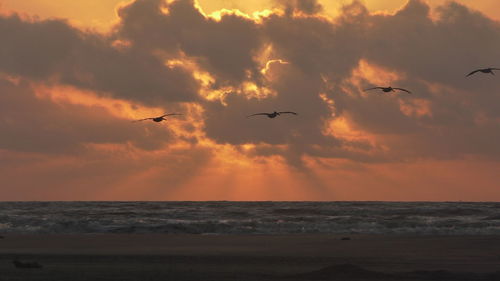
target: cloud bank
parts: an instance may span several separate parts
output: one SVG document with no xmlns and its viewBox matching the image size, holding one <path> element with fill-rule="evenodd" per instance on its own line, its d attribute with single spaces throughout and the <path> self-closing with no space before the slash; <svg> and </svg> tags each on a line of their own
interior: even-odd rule
<svg viewBox="0 0 500 281">
<path fill-rule="evenodd" d="M 341 162 L 360 170 L 365 165 L 384 165 L 444 161 L 488 161 L 495 172 L 499 168 L 500 110 L 499 80 L 490 75 L 464 76 L 473 69 L 500 65 L 500 24 L 482 14 L 456 2 L 450 2 L 433 10 L 422 0 L 411 0 L 394 14 L 370 13 L 361 2 L 355 1 L 343 7 L 338 17 L 330 18 L 323 14 L 323 7 L 316 1 L 276 1 L 278 9 L 247 15 L 235 10 L 224 10 L 208 16 L 192 1 L 137 0 L 117 9 L 120 20 L 108 34 L 75 28 L 62 19 L 38 20 L 13 14 L 0 16 L 0 127 L 4 133 L 0 141 L 0 150 L 5 156 L 4 165 L 38 157 L 42 159 L 69 159 L 71 165 L 79 165 L 101 154 L 106 159 L 103 171 L 110 169 L 110 179 L 90 169 L 72 170 L 71 175 L 93 175 L 98 186 L 117 186 L 126 176 L 156 167 L 158 161 L 174 170 L 204 170 L 203 166 L 218 163 L 221 167 L 233 165 L 232 160 L 259 165 L 264 169 L 279 167 L 283 171 L 299 171 L 309 184 L 326 189 L 333 188 L 318 176 L 320 169 L 335 173 L 346 168 Z M 187 116 L 164 125 L 128 122 L 164 111 L 179 111 Z M 413 94 L 365 92 L 365 88 L 389 85 L 411 89 Z M 272 120 L 262 117 L 244 118 L 251 113 L 276 111 L 297 111 L 299 116 L 283 116 Z M 185 172 L 186 180 L 169 182 L 169 189 L 180 186 L 200 174 Z M 150 186 L 162 186 L 169 177 L 152 175 Z M 123 169 L 122 177 L 110 167 L 117 165 Z M 124 158 L 141 164 L 118 164 Z M 58 182 L 56 175 L 46 182 Z"/>
</svg>

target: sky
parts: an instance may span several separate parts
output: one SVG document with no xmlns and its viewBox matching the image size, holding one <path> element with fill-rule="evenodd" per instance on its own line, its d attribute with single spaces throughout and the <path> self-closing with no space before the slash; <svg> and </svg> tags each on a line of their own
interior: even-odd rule
<svg viewBox="0 0 500 281">
<path fill-rule="evenodd" d="M 426 1 L 408 0 L 323 1 L 319 0 L 168 0 L 60 0 L 0 0 L 0 200 L 334 200 L 441 201 L 500 201 L 500 77 L 482 73 L 465 77 L 472 69 L 500 66 L 500 5 L 497 0 Z M 295 111 L 298 115 L 284 115 L 271 120 L 264 116 L 246 117 L 254 112 Z M 182 113 L 161 123 L 132 121 L 165 113 Z M 410 89 L 412 94 L 363 90 L 375 86 L 390 86 Z"/>
</svg>

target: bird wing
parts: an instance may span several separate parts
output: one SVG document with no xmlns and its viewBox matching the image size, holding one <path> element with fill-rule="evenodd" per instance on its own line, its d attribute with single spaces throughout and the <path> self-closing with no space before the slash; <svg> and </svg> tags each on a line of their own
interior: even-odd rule
<svg viewBox="0 0 500 281">
<path fill-rule="evenodd" d="M 482 70 L 480 69 L 476 70 L 475 70 L 469 73 L 466 77 L 468 77 Z"/>
<path fill-rule="evenodd" d="M 277 112 L 280 114 L 289 114 L 298 115 L 298 113 L 289 111 L 285 111 L 287 112 Z"/>
<path fill-rule="evenodd" d="M 131 122 L 138 122 L 147 120 L 151 120 L 155 118 L 143 118 L 145 119 L 134 120 Z"/>
<path fill-rule="evenodd" d="M 257 113 L 247 116 L 247 118 L 250 117 L 258 115 L 269 115 L 269 113 Z"/>
<path fill-rule="evenodd" d="M 165 114 L 159 117 L 163 117 L 177 115 L 182 115 L 184 114 L 175 113 L 171 113 L 169 114 Z"/>
<path fill-rule="evenodd" d="M 500 70 L 500 68 L 491 68 L 491 70 Z"/>
<path fill-rule="evenodd" d="M 410 94 L 412 93 L 408 90 L 401 88 L 392 88 L 394 89 L 406 92 Z"/>
<path fill-rule="evenodd" d="M 372 87 L 374 88 L 370 88 L 363 90 L 366 91 L 378 89 L 383 89 L 383 87 Z"/>
</svg>

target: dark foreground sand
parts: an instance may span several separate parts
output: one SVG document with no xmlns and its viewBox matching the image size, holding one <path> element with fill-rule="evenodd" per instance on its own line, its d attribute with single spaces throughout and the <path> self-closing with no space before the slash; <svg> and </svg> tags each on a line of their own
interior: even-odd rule
<svg viewBox="0 0 500 281">
<path fill-rule="evenodd" d="M 305 280 L 468 280 L 474 281 L 489 280 L 500 280 L 500 236 L 405 237 L 401 236 L 350 236 L 351 240 L 341 240 L 342 236 L 324 235 L 251 236 L 174 235 L 138 235 L 104 234 L 100 235 L 3 235 L 5 239 L 0 239 L 0 280 L 71 280 L 75 281 L 84 280 L 170 280 L 175 281 L 194 280 L 280 280 L 284 281 Z M 43 269 L 18 269 L 11 263 L 15 259 L 26 261 L 36 261 L 43 265 Z"/>
</svg>

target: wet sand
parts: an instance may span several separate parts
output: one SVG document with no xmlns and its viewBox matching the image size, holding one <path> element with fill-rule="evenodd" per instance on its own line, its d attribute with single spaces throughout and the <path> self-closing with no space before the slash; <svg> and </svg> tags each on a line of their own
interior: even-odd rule
<svg viewBox="0 0 500 281">
<path fill-rule="evenodd" d="M 500 236 L 419 236 L 415 237 L 375 235 L 349 236 L 351 240 L 341 240 L 345 236 L 325 235 L 176 235 L 104 234 L 94 235 L 22 235 L 2 234 L 5 238 L 0 240 L 0 280 L 142 280 L 277 280 L 370 280 L 500 280 L 500 256 Z M 28 262 L 35 261 L 43 265 L 42 269 L 18 269 L 11 263 L 15 259 Z"/>
</svg>

